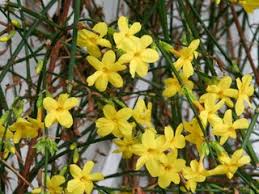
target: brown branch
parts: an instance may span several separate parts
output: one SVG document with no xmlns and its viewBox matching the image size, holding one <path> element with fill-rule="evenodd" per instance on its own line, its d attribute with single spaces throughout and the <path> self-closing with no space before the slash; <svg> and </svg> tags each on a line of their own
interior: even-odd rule
<svg viewBox="0 0 259 194">
<path fill-rule="evenodd" d="M 1 159 L 0 158 L 0 162 L 4 164 L 4 166 L 6 166 L 8 168 L 15 174 L 26 184 L 32 188 L 34 187 L 24 178 L 24 177 L 11 166 L 5 161 Z"/>
<path fill-rule="evenodd" d="M 246 39 L 242 29 L 240 23 L 238 19 L 238 17 L 233 5 L 230 5 L 230 6 L 232 13 L 233 17 L 238 33 L 240 37 L 240 40 L 243 46 L 246 53 L 247 57 L 249 61 L 253 72 L 255 76 L 255 79 L 258 86 L 259 84 L 259 71 L 257 71 L 255 64 L 251 56 L 249 47 L 248 47 L 246 43 Z"/>
</svg>

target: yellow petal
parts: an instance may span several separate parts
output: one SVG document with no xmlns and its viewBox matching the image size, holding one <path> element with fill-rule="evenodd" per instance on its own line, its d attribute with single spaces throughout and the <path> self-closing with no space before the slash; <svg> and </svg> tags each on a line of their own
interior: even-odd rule
<svg viewBox="0 0 259 194">
<path fill-rule="evenodd" d="M 84 166 L 83 169 L 83 171 L 82 171 L 85 177 L 86 175 L 87 177 L 88 173 L 89 175 L 92 170 L 94 166 L 94 162 L 92 161 L 87 161 Z"/>
<path fill-rule="evenodd" d="M 101 118 L 96 121 L 97 133 L 99 136 L 103 137 L 111 133 L 115 128 L 116 127 L 114 122 L 111 120 L 105 118 Z"/>
<path fill-rule="evenodd" d="M 88 56 L 87 59 L 87 60 L 90 64 L 92 66 L 97 70 L 102 70 L 104 66 L 104 64 L 97 59 L 97 58 L 92 56 Z"/>
<path fill-rule="evenodd" d="M 95 87 L 101 92 L 105 91 L 107 87 L 108 83 L 108 79 L 107 75 L 103 74 L 102 75 L 98 77 L 95 83 Z"/>
<path fill-rule="evenodd" d="M 98 78 L 104 73 L 101 71 L 96 71 L 95 73 L 88 77 L 86 81 L 87 81 L 88 85 L 89 86 L 93 86 Z"/>
<path fill-rule="evenodd" d="M 68 180 L 67 189 L 67 190 L 69 193 L 70 194 L 70 193 L 75 194 L 84 194 L 85 186 L 83 182 L 82 182 L 78 179 L 73 179 L 69 181 Z"/>
<path fill-rule="evenodd" d="M 123 32 L 127 32 L 129 30 L 128 27 L 128 21 L 126 17 L 122 16 L 121 16 L 118 21 L 118 26 L 120 31 Z"/>
<path fill-rule="evenodd" d="M 142 49 L 143 48 L 147 48 L 153 41 L 152 37 L 148 35 L 143 35 L 140 39 Z"/>
<path fill-rule="evenodd" d="M 135 77 L 136 69 L 137 69 L 138 61 L 137 62 L 134 58 L 133 61 L 132 59 L 129 66 L 130 70 L 130 73 L 133 79 Z"/>
<path fill-rule="evenodd" d="M 104 179 L 104 177 L 102 173 L 92 173 L 90 176 L 91 181 L 99 181 Z"/>
<path fill-rule="evenodd" d="M 44 97 L 43 103 L 43 107 L 48 111 L 55 110 L 58 108 L 58 104 L 57 101 L 50 97 L 46 97 L 45 99 Z"/>
<path fill-rule="evenodd" d="M 123 86 L 123 80 L 119 74 L 117 73 L 111 73 L 108 75 L 108 79 L 109 81 L 114 87 L 119 88 Z"/>
<path fill-rule="evenodd" d="M 101 52 L 98 46 L 96 45 L 92 45 L 87 47 L 87 50 L 91 56 L 92 54 L 93 56 L 98 58 L 101 57 Z"/>
<path fill-rule="evenodd" d="M 97 40 L 97 44 L 103 47 L 110 48 L 112 47 L 110 41 L 106 39 L 102 38 L 101 38 Z"/>
<path fill-rule="evenodd" d="M 134 35 L 135 34 L 141 30 L 141 24 L 139 22 L 135 22 L 130 26 L 129 30 L 129 34 Z"/>
<path fill-rule="evenodd" d="M 168 187 L 171 182 L 170 179 L 169 180 L 167 176 L 165 176 L 162 175 L 158 177 L 158 184 L 161 188 L 165 188 Z"/>
<path fill-rule="evenodd" d="M 156 177 L 160 175 L 160 168 L 158 160 L 154 160 L 155 159 L 151 160 L 148 160 L 145 165 L 146 165 L 146 167 L 148 171 L 152 177 Z"/>
<path fill-rule="evenodd" d="M 19 142 L 22 137 L 22 133 L 21 129 L 17 129 L 15 133 L 14 132 L 13 140 L 15 144 L 19 143 Z"/>
<path fill-rule="evenodd" d="M 146 157 L 142 156 L 137 160 L 136 166 L 136 170 L 138 170 L 145 164 L 148 159 Z"/>
<path fill-rule="evenodd" d="M 123 108 L 121 109 L 117 112 L 116 117 L 118 120 L 128 120 L 132 115 L 132 109 L 130 108 Z"/>
<path fill-rule="evenodd" d="M 97 32 L 100 36 L 101 37 L 105 36 L 107 33 L 108 29 L 107 24 L 103 22 L 100 22 L 96 24 L 92 29 L 93 31 Z"/>
<path fill-rule="evenodd" d="M 73 123 L 73 119 L 70 113 L 68 112 L 70 111 L 63 110 L 65 111 L 60 112 L 62 111 L 58 112 L 57 117 L 57 119 L 60 124 L 61 125 L 66 128 L 70 128 L 71 127 Z"/>
<path fill-rule="evenodd" d="M 109 104 L 105 105 L 103 108 L 103 112 L 106 118 L 110 119 L 114 118 L 114 117 L 116 114 L 117 113 L 115 108 L 113 108 L 115 107 Z"/>
<path fill-rule="evenodd" d="M 240 96 L 237 100 L 236 104 L 235 105 L 235 110 L 237 115 L 240 116 L 244 111 L 244 103 L 242 97 L 240 99 Z"/>
<path fill-rule="evenodd" d="M 116 59 L 115 53 L 111 50 L 110 50 L 106 52 L 105 53 L 102 59 L 102 63 L 106 65 L 106 66 L 110 65 L 114 63 Z"/>
<path fill-rule="evenodd" d="M 227 124 L 232 125 L 232 121 L 233 123 L 232 118 L 232 110 L 230 109 L 226 111 L 224 115 L 224 119 L 223 119 L 225 124 Z"/>
<path fill-rule="evenodd" d="M 148 48 L 144 50 L 141 54 L 141 58 L 144 62 L 148 63 L 152 63 L 156 62 L 159 58 L 159 56 L 156 50 Z"/>
<path fill-rule="evenodd" d="M 49 112 L 46 116 L 44 121 L 47 128 L 51 126 L 55 121 L 56 123 L 56 117 L 57 119 L 56 115 L 57 117 L 56 112 L 57 111 L 52 111 L 54 112 Z"/>
<path fill-rule="evenodd" d="M 144 62 L 139 60 L 136 68 L 136 73 L 141 77 L 143 77 L 147 75 L 148 71 L 148 64 Z"/>
<path fill-rule="evenodd" d="M 51 183 L 56 186 L 59 186 L 65 182 L 65 178 L 63 176 L 59 175 L 56 175 L 51 178 Z"/>
<path fill-rule="evenodd" d="M 64 104 L 64 109 L 69 110 L 74 107 L 78 105 L 79 104 L 79 100 L 77 98 L 73 97 L 72 97 L 68 99 L 67 99 Z"/>
<path fill-rule="evenodd" d="M 242 118 L 237 120 L 233 123 L 233 127 L 236 129 L 244 129 L 248 128 L 249 124 L 248 120 L 244 118 Z"/>
<path fill-rule="evenodd" d="M 70 172 L 74 179 L 75 178 L 79 178 L 79 180 L 82 176 L 82 171 L 77 165 L 73 164 L 71 164 L 69 168 Z"/>
</svg>

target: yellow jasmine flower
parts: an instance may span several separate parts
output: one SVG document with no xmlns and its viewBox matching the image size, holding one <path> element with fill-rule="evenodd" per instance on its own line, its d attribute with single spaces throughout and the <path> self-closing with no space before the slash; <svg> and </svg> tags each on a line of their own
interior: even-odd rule
<svg viewBox="0 0 259 194">
<path fill-rule="evenodd" d="M 152 127 L 151 117 L 152 109 L 152 103 L 149 102 L 146 107 L 145 103 L 143 99 L 139 98 L 133 110 L 133 117 L 137 122 L 138 123 L 145 127 L 149 127 L 148 128 Z"/>
<path fill-rule="evenodd" d="M 78 31 L 77 45 L 81 47 L 86 47 L 89 54 L 94 56 L 98 58 L 101 56 L 101 52 L 99 46 L 110 48 L 111 48 L 111 43 L 107 40 L 103 38 L 107 33 L 108 29 L 107 24 L 103 22 L 98 22 L 92 29 L 92 31 L 91 31 L 84 29 Z"/>
<path fill-rule="evenodd" d="M 235 105 L 235 110 L 238 116 L 242 114 L 244 111 L 244 102 L 246 102 L 250 107 L 251 105 L 251 104 L 249 100 L 249 97 L 253 95 L 254 91 L 254 87 L 251 85 L 252 77 L 251 75 L 247 74 L 242 77 L 242 80 L 239 79 L 241 78 L 237 78 L 236 81 L 238 89 L 237 101 Z"/>
<path fill-rule="evenodd" d="M 221 100 L 218 102 L 217 103 L 217 98 L 215 94 L 212 94 L 210 98 L 205 98 L 203 103 L 205 104 L 203 106 L 199 106 L 200 111 L 200 115 L 199 116 L 201 120 L 205 127 L 206 125 L 207 127 L 207 121 L 209 121 L 212 125 L 220 120 L 219 115 L 218 117 L 217 112 L 224 104 L 224 102 L 225 101 Z"/>
<path fill-rule="evenodd" d="M 254 11 L 255 9 L 259 8 L 259 1 L 257 0 L 232 0 L 232 2 L 241 4 L 245 10 L 246 12 L 250 13 Z"/>
<path fill-rule="evenodd" d="M 178 93 L 182 94 L 182 88 L 176 77 L 172 77 L 174 78 L 168 78 L 164 80 L 165 88 L 163 91 L 162 95 L 165 97 L 172 97 Z M 184 86 L 188 88 L 190 90 L 192 90 L 194 85 L 192 81 L 188 80 L 188 77 L 186 77 L 182 74 L 180 74 L 180 76 L 183 82 Z"/>
<path fill-rule="evenodd" d="M 243 149 L 238 149 L 240 150 L 236 150 L 230 158 L 226 152 L 223 152 L 218 158 L 221 164 L 222 165 L 218 165 L 215 169 L 210 170 L 209 174 L 211 175 L 222 174 L 226 174 L 226 176 L 230 179 L 233 177 L 238 168 L 242 166 L 250 163 L 250 158 L 249 156 L 245 156 L 243 155 L 244 151 Z"/>
<path fill-rule="evenodd" d="M 18 118 L 16 122 L 10 126 L 10 130 L 14 132 L 13 140 L 15 144 L 19 142 L 21 138 L 34 138 L 38 136 L 38 131 L 42 129 L 43 129 L 43 123 L 35 119 L 29 118 L 27 120 L 23 118 Z"/>
<path fill-rule="evenodd" d="M 132 109 L 128 108 L 123 108 L 118 111 L 116 111 L 115 107 L 112 105 L 108 104 L 103 107 L 103 112 L 105 117 L 99 118 L 96 122 L 97 132 L 99 136 L 105 136 L 111 133 L 115 136 L 118 137 L 127 136 L 131 136 L 132 132 L 132 127 L 133 127 L 128 121 L 128 120 L 132 115 Z"/>
<path fill-rule="evenodd" d="M 175 131 L 175 135 L 174 132 L 174 130 L 169 126 L 164 127 L 165 147 L 170 149 L 174 151 L 176 151 L 176 149 L 180 149 L 185 147 L 185 137 L 181 134 L 183 130 L 183 125 L 181 124 L 179 124 Z"/>
<path fill-rule="evenodd" d="M 176 57 L 178 57 L 177 61 L 173 64 L 176 68 L 177 70 L 181 70 L 179 69 L 183 68 L 183 72 L 184 76 L 188 77 L 192 75 L 193 75 L 194 72 L 192 64 L 193 59 L 198 57 L 198 52 L 196 51 L 199 46 L 200 42 L 200 40 L 198 39 L 196 39 L 192 41 L 188 47 L 184 47 L 180 50 L 178 51 L 172 48 L 171 51 Z"/>
<path fill-rule="evenodd" d="M 125 54 L 123 54 L 119 60 L 119 62 L 125 63 L 129 63 L 130 72 L 132 77 L 134 78 L 136 73 L 141 77 L 143 77 L 147 75 L 148 71 L 148 63 L 152 63 L 156 62 L 159 58 L 159 55 L 157 51 L 153 49 L 146 47 L 150 46 L 153 41 L 151 36 L 147 35 L 145 35 L 140 38 L 135 38 L 128 42 L 123 41 L 122 44 L 122 48 L 125 52 Z"/>
<path fill-rule="evenodd" d="M 212 132 L 214 135 L 221 136 L 220 140 L 220 144 L 223 145 L 227 140 L 230 137 L 235 139 L 236 137 L 236 130 L 239 129 L 243 129 L 248 128 L 249 124 L 248 120 L 244 118 L 239 119 L 233 122 L 232 115 L 232 110 L 227 110 L 224 115 L 223 121 L 220 122 L 215 124 L 215 125 L 213 128 Z"/>
<path fill-rule="evenodd" d="M 194 160 L 191 161 L 190 166 L 183 169 L 183 175 L 184 177 L 187 181 L 185 185 L 187 189 L 193 191 L 191 192 L 195 192 L 197 185 L 197 183 L 203 182 L 206 180 L 206 176 L 208 176 L 208 173 L 206 169 L 204 168 L 203 163 L 203 157 L 201 157 L 200 161 Z"/>
<path fill-rule="evenodd" d="M 68 181 L 67 187 L 67 191 L 71 194 L 85 194 L 83 193 L 90 194 L 92 191 L 94 186 L 93 182 L 95 181 L 99 181 L 104 179 L 104 176 L 100 173 L 91 173 L 92 170 L 94 166 L 94 162 L 92 161 L 88 161 L 84 166 L 82 170 L 78 166 L 74 164 L 70 165 L 70 172 L 73 178 L 72 180 Z"/>
<path fill-rule="evenodd" d="M 87 59 L 91 66 L 92 65 L 97 71 L 86 79 L 89 86 L 93 86 L 95 83 L 95 87 L 100 91 L 105 91 L 109 81 L 114 87 L 119 88 L 123 86 L 123 80 L 119 74 L 116 72 L 126 69 L 126 65 L 122 65 L 117 62 L 116 61 L 116 57 L 115 53 L 111 50 L 108 50 L 104 55 L 101 62 L 96 57 L 92 56 L 88 56 Z"/>
<path fill-rule="evenodd" d="M 63 194 L 64 192 L 63 193 L 63 188 L 60 186 L 65 182 L 65 178 L 63 176 L 59 175 L 56 175 L 52 177 L 51 178 L 47 177 L 47 185 L 46 185 L 48 193 L 51 194 Z M 33 194 L 39 194 L 43 192 L 43 189 L 39 188 L 37 188 L 32 191 Z"/>
<path fill-rule="evenodd" d="M 195 118 L 191 120 L 193 121 L 187 122 L 183 122 L 184 129 L 188 132 L 189 132 L 189 134 L 185 136 L 185 139 L 191 143 L 196 145 L 198 151 L 201 153 L 201 147 L 202 145 L 205 141 L 204 135 L 197 120 Z"/>
<path fill-rule="evenodd" d="M 122 16 L 121 16 L 118 21 L 118 25 L 119 29 L 120 32 L 115 32 L 113 35 L 114 40 L 117 46 L 117 48 L 122 48 L 122 41 L 125 41 L 126 43 L 131 41 L 137 36 L 133 36 L 141 30 L 141 24 L 139 22 L 135 22 L 129 27 L 128 23 L 128 19 L 126 17 Z"/>
<path fill-rule="evenodd" d="M 116 153 L 122 153 L 122 157 L 126 159 L 128 159 L 132 157 L 133 153 L 133 145 L 135 145 L 138 141 L 137 142 L 136 138 L 132 137 L 132 135 L 130 136 L 126 136 L 120 139 L 118 138 L 112 141 L 118 146 L 118 149 L 113 152 Z"/>
<path fill-rule="evenodd" d="M 177 159 L 177 151 L 175 151 L 166 155 L 166 156 L 165 160 L 160 162 L 160 166 L 161 166 L 160 170 L 161 172 L 159 176 L 158 177 L 158 185 L 163 188 L 167 188 L 172 181 L 174 184 L 178 184 L 180 183 L 180 179 L 179 172 L 180 172 L 184 169 L 185 165 L 185 160 L 181 159 Z"/>
<path fill-rule="evenodd" d="M 160 167 L 159 162 L 164 158 L 164 154 L 163 152 L 165 151 L 164 146 L 164 138 L 165 137 L 161 136 L 156 137 L 156 135 L 153 131 L 149 130 L 148 130 L 143 133 L 141 140 L 141 143 L 133 145 L 133 149 L 135 154 L 139 156 L 140 156 L 137 161 L 136 166 L 136 170 L 138 170 L 144 165 L 145 165 L 149 173 L 154 177 L 159 176 L 160 172 Z"/>
<path fill-rule="evenodd" d="M 73 119 L 69 111 L 69 110 L 78 105 L 79 102 L 77 98 L 73 97 L 70 97 L 70 99 L 68 94 L 61 94 L 60 96 L 59 94 L 58 100 L 52 99 L 54 98 L 48 97 L 44 98 L 43 103 L 44 108 L 47 110 L 47 114 L 45 118 L 45 123 L 46 127 L 50 127 L 53 123 L 57 122 L 61 125 L 66 128 L 70 128 L 71 127 L 73 123 Z"/>
<path fill-rule="evenodd" d="M 224 100 L 224 101 L 229 107 L 233 107 L 233 103 L 231 99 L 232 98 L 236 98 L 238 93 L 239 92 L 235 89 L 229 88 L 231 87 L 231 83 L 232 81 L 231 77 L 227 76 L 226 76 L 221 79 L 220 80 L 217 84 L 213 85 L 209 85 L 206 90 L 208 93 L 202 95 L 200 99 L 202 101 L 206 100 L 204 99 L 206 98 L 210 98 L 211 94 L 216 94 L 216 97 L 220 99 Z"/>
</svg>

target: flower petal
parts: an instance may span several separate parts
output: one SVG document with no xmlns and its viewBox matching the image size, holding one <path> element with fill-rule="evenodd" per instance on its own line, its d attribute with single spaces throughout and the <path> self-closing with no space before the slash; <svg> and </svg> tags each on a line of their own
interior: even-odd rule
<svg viewBox="0 0 259 194">
<path fill-rule="evenodd" d="M 143 35 L 140 39 L 142 49 L 143 48 L 147 48 L 153 41 L 152 37 L 148 35 Z"/>
<path fill-rule="evenodd" d="M 141 24 L 139 22 L 135 22 L 130 26 L 129 30 L 129 34 L 132 35 L 134 35 L 135 34 L 141 30 Z"/>
<path fill-rule="evenodd" d="M 123 86 L 123 80 L 121 76 L 117 73 L 111 73 L 108 75 L 108 79 L 109 81 L 114 87 L 119 88 Z"/>
<path fill-rule="evenodd" d="M 56 100 L 50 97 L 45 97 L 47 98 L 44 98 L 43 102 L 43 106 L 47 111 L 56 110 L 58 108 L 58 104 Z"/>
<path fill-rule="evenodd" d="M 51 111 L 53 112 L 49 112 L 46 116 L 44 122 L 45 122 L 45 126 L 48 128 L 55 122 L 57 117 L 56 118 L 57 114 L 56 116 L 56 111 Z"/>
<path fill-rule="evenodd" d="M 126 17 L 125 16 L 121 16 L 118 21 L 118 26 L 120 31 L 123 32 L 127 32 L 129 30 L 128 25 L 128 21 Z"/>
<path fill-rule="evenodd" d="M 106 66 L 110 66 L 108 65 L 114 64 L 114 63 L 116 59 L 115 53 L 111 50 L 110 50 L 106 52 L 105 53 L 102 59 L 102 63 Z"/>
<path fill-rule="evenodd" d="M 95 73 L 88 77 L 86 81 L 88 84 L 88 86 L 93 86 L 98 78 L 104 73 L 101 71 L 96 71 Z"/>
<path fill-rule="evenodd" d="M 70 128 L 71 127 L 73 123 L 73 119 L 71 113 L 70 115 L 69 111 L 66 110 L 58 112 L 57 117 L 57 119 L 60 124 L 61 125 L 66 128 Z"/>
<path fill-rule="evenodd" d="M 96 24 L 92 29 L 94 31 L 98 33 L 99 33 L 100 37 L 102 37 L 106 35 L 108 30 L 107 24 L 103 22 L 100 22 Z"/>
<path fill-rule="evenodd" d="M 69 194 L 84 194 L 85 186 L 79 179 L 73 179 L 69 181 L 68 180 L 67 188 L 67 192 L 68 190 Z"/>
<path fill-rule="evenodd" d="M 156 62 L 159 58 L 158 52 L 156 50 L 149 48 L 145 49 L 141 54 L 141 58 L 144 62 L 148 63 L 152 63 Z"/>
<path fill-rule="evenodd" d="M 79 100 L 77 98 L 73 97 L 72 97 L 68 99 L 67 99 L 64 104 L 64 109 L 69 110 L 78 105 L 79 104 Z"/>
<path fill-rule="evenodd" d="M 108 83 L 108 79 L 107 75 L 103 74 L 102 75 L 98 77 L 95 83 L 95 87 L 101 92 L 105 91 L 107 87 Z"/>
<path fill-rule="evenodd" d="M 87 161 L 84 166 L 83 168 L 83 172 L 82 170 L 84 176 L 88 176 L 92 170 L 94 166 L 94 162 L 92 161 Z"/>
<path fill-rule="evenodd" d="M 115 107 L 109 104 L 105 105 L 103 108 L 103 112 L 106 118 L 110 119 L 114 118 L 114 117 L 116 114 L 117 113 L 115 108 L 113 108 Z"/>
<path fill-rule="evenodd" d="M 73 164 L 71 164 L 69 168 L 70 172 L 74 179 L 75 178 L 79 178 L 79 180 L 82 176 L 82 171 L 77 165 Z"/>
<path fill-rule="evenodd" d="M 91 56 L 89 56 L 86 58 L 87 60 L 90 64 L 92 66 L 97 70 L 102 70 L 104 66 L 104 64 L 95 57 Z"/>
</svg>

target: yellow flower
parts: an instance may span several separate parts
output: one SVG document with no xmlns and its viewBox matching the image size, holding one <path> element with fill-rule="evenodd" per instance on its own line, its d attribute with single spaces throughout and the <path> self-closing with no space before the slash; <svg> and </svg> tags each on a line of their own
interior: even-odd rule
<svg viewBox="0 0 259 194">
<path fill-rule="evenodd" d="M 139 156 L 140 156 L 137 161 L 136 166 L 136 170 L 138 170 L 144 165 L 145 165 L 149 173 L 154 177 L 158 176 L 160 173 L 160 167 L 159 163 L 161 159 L 165 156 L 163 152 L 165 151 L 164 146 L 164 138 L 165 137 L 161 136 L 156 137 L 156 134 L 151 130 L 146 130 L 143 134 L 141 140 L 141 144 L 137 144 L 133 145 L 133 149 L 135 154 Z"/>
<path fill-rule="evenodd" d="M 160 169 L 161 172 L 158 178 L 158 185 L 163 188 L 167 188 L 172 181 L 174 184 L 178 184 L 180 183 L 180 179 L 179 172 L 180 172 L 184 169 L 185 165 L 185 160 L 181 159 L 177 159 L 177 151 L 174 151 L 174 152 L 167 154 L 165 160 L 161 161 L 160 164 L 161 168 Z"/>
<path fill-rule="evenodd" d="M 254 9 L 255 9 L 259 8 L 259 1 L 257 0 L 232 0 L 232 2 L 241 4 L 245 10 L 246 12 L 250 13 L 254 11 Z"/>
<path fill-rule="evenodd" d="M 106 104 L 103 108 L 103 112 L 105 117 L 99 118 L 96 122 L 97 132 L 99 136 L 105 136 L 111 133 L 115 136 L 118 137 L 127 136 L 131 136 L 132 132 L 132 125 L 127 121 L 132 115 L 132 109 L 128 108 L 123 108 L 121 109 L 117 112 L 113 105 Z"/>
<path fill-rule="evenodd" d="M 151 117 L 152 109 L 152 103 L 149 102 L 146 107 L 145 103 L 143 99 L 139 98 L 133 110 L 133 116 L 134 118 L 137 122 L 138 123 L 145 127 L 149 127 L 148 128 L 152 127 Z"/>
<path fill-rule="evenodd" d="M 206 180 L 206 176 L 208 176 L 208 173 L 206 169 L 204 168 L 203 163 L 203 157 L 201 157 L 200 161 L 194 160 L 191 161 L 190 166 L 183 169 L 183 175 L 186 180 L 187 180 L 186 185 L 185 185 L 187 189 L 193 191 L 191 192 L 195 192 L 197 185 L 197 183 L 202 182 L 203 182 Z"/>
<path fill-rule="evenodd" d="M 191 143 L 196 145 L 198 151 L 201 153 L 201 147 L 205 140 L 204 135 L 197 120 L 197 119 L 194 118 L 192 121 L 188 122 L 183 122 L 184 128 L 189 134 L 185 136 L 185 139 Z"/>
<path fill-rule="evenodd" d="M 50 97 L 48 97 L 44 98 L 43 103 L 44 108 L 47 110 L 47 114 L 45 118 L 45 123 L 46 127 L 50 127 L 53 123 L 57 122 L 61 125 L 66 128 L 70 128 L 71 127 L 73 123 L 73 119 L 69 111 L 69 110 L 78 105 L 79 102 L 77 98 L 73 97 L 69 98 L 69 95 L 67 94 L 60 94 L 57 101 L 54 99 Z"/>
<path fill-rule="evenodd" d="M 176 57 L 178 57 L 177 61 L 174 64 L 174 65 L 178 71 L 179 70 L 182 68 L 183 68 L 183 73 L 185 77 L 189 77 L 189 76 L 193 75 L 194 72 L 192 64 L 193 59 L 198 57 L 198 52 L 196 51 L 200 43 L 200 39 L 196 39 L 192 41 L 188 47 L 184 47 L 180 50 L 178 51 L 172 48 L 171 51 Z"/>
<path fill-rule="evenodd" d="M 23 118 L 18 118 L 16 122 L 10 126 L 10 130 L 14 132 L 13 140 L 15 144 L 19 142 L 21 138 L 33 138 L 37 137 L 38 133 L 38 131 L 42 129 L 43 127 L 43 123 L 35 119 L 29 118 L 27 120 Z"/>
<path fill-rule="evenodd" d="M 120 31 L 118 34 L 117 32 L 113 34 L 113 37 L 115 42 L 117 46 L 117 48 L 122 48 L 122 41 L 127 42 L 133 41 L 131 40 L 137 37 L 133 36 L 141 30 L 141 24 L 139 22 L 135 22 L 129 27 L 127 18 L 123 16 L 121 16 L 118 21 L 118 26 Z"/>
<path fill-rule="evenodd" d="M 159 58 L 159 55 L 157 51 L 153 49 L 146 47 L 150 46 L 153 41 L 151 36 L 147 35 L 145 35 L 140 38 L 136 38 L 132 39 L 132 41 L 125 42 L 124 40 L 122 43 L 122 48 L 125 52 L 125 54 L 124 54 L 120 57 L 119 62 L 125 63 L 129 63 L 130 72 L 132 77 L 134 78 L 136 73 L 141 77 L 143 77 L 147 75 L 148 71 L 148 63 L 152 63 L 156 62 Z"/>
<path fill-rule="evenodd" d="M 181 149 L 185 147 L 185 139 L 183 135 L 181 134 L 183 130 L 183 126 L 184 125 L 180 124 L 179 125 L 176 129 L 174 135 L 174 130 L 169 126 L 164 127 L 165 147 L 170 149 L 174 151 L 178 150 L 176 149 Z"/>
<path fill-rule="evenodd" d="M 118 146 L 118 149 L 113 152 L 116 153 L 122 153 L 122 157 L 126 159 L 128 159 L 132 157 L 133 153 L 133 144 L 134 146 L 137 142 L 136 138 L 132 137 L 132 135 L 130 136 L 126 136 L 120 139 L 118 138 L 112 141 Z"/>
<path fill-rule="evenodd" d="M 107 33 L 108 29 L 106 23 L 102 22 L 98 23 L 92 28 L 92 31 L 91 31 L 84 29 L 78 31 L 77 45 L 81 47 L 86 47 L 89 54 L 94 56 L 98 58 L 101 56 L 101 52 L 99 46 L 110 48 L 111 48 L 111 43 L 107 40 L 103 38 Z"/>
<path fill-rule="evenodd" d="M 236 138 L 236 130 L 239 129 L 243 129 L 248 128 L 249 124 L 248 120 L 244 118 L 239 119 L 233 122 L 232 117 L 232 112 L 231 110 L 227 110 L 224 115 L 223 121 L 220 122 L 215 124 L 213 128 L 212 132 L 214 135 L 221 136 L 220 140 L 220 144 L 222 145 L 226 142 L 229 137 L 234 138 Z"/>
<path fill-rule="evenodd" d="M 202 107 L 203 106 L 198 107 L 200 108 L 200 114 L 199 116 L 201 120 L 205 127 L 206 125 L 207 127 L 207 121 L 209 121 L 211 125 L 220 121 L 220 119 L 218 115 L 217 116 L 217 111 L 224 105 L 224 101 L 222 100 L 221 99 L 218 103 L 217 100 L 217 98 L 215 94 L 212 94 L 210 98 L 205 98 L 203 104 L 204 102 L 204 106 Z"/>
<path fill-rule="evenodd" d="M 51 180 L 48 176 L 47 179 L 47 185 L 46 185 L 48 193 L 51 194 L 62 194 L 63 192 L 63 188 L 60 186 L 65 182 L 65 178 L 63 176 L 59 175 L 54 175 L 56 176 L 51 177 Z M 43 189 L 39 188 L 37 188 L 32 191 L 33 194 L 39 194 L 43 192 Z"/>
<path fill-rule="evenodd" d="M 238 92 L 237 101 L 235 105 L 235 110 L 238 116 L 242 114 L 244 111 L 244 102 L 246 102 L 250 107 L 251 105 L 251 104 L 249 100 L 249 97 L 253 95 L 254 91 L 254 87 L 251 85 L 252 77 L 251 75 L 247 74 L 242 77 L 242 82 L 239 77 L 238 79 L 237 77 L 236 81 L 238 89 Z"/>
<path fill-rule="evenodd" d="M 233 177 L 238 168 L 242 166 L 250 163 L 250 157 L 248 156 L 244 156 L 243 154 L 244 150 L 242 149 L 238 149 L 240 150 L 236 150 L 230 158 L 226 152 L 223 152 L 218 158 L 221 164 L 222 165 L 218 165 L 215 169 L 210 170 L 209 173 L 210 175 L 225 174 L 230 179 Z"/>
<path fill-rule="evenodd" d="M 91 173 L 92 170 L 94 166 L 94 162 L 92 161 L 88 161 L 84 166 L 82 170 L 78 166 L 74 164 L 70 165 L 70 172 L 73 178 L 72 180 L 68 181 L 67 187 L 67 191 L 71 194 L 82 194 L 84 193 L 89 194 L 92 192 L 93 188 L 93 182 L 96 181 L 103 180 L 104 178 L 104 176 L 100 173 Z"/>
<path fill-rule="evenodd" d="M 95 87 L 100 91 L 105 91 L 107 87 L 108 82 L 110 82 L 114 87 L 119 88 L 123 86 L 123 80 L 119 74 L 116 72 L 126 69 L 126 65 L 122 65 L 117 62 L 114 61 L 116 61 L 116 57 L 115 53 L 111 50 L 108 50 L 104 55 L 101 62 L 96 57 L 90 56 L 87 57 L 88 62 L 97 70 L 96 72 L 87 78 L 87 82 L 89 86 L 91 86 L 95 84 Z"/>
<path fill-rule="evenodd" d="M 229 107 L 233 107 L 233 103 L 231 99 L 232 98 L 236 98 L 238 93 L 239 92 L 235 89 L 229 88 L 231 87 L 231 83 L 232 81 L 231 77 L 227 76 L 226 76 L 221 79 L 220 80 L 216 85 L 209 85 L 206 90 L 208 93 L 205 94 L 201 96 L 200 100 L 203 101 L 206 99 L 204 98 L 210 98 L 211 96 L 211 94 L 216 94 L 216 97 L 220 99 L 224 100 L 224 101 Z"/>
<path fill-rule="evenodd" d="M 166 97 L 172 97 L 178 93 L 182 94 L 182 88 L 176 77 L 172 77 L 174 78 L 168 78 L 164 80 L 165 88 L 163 91 L 162 95 Z M 180 76 L 183 82 L 184 86 L 191 90 L 193 89 L 193 85 L 194 85 L 192 81 L 188 80 L 188 77 L 186 77 L 182 74 L 180 74 Z"/>
</svg>

